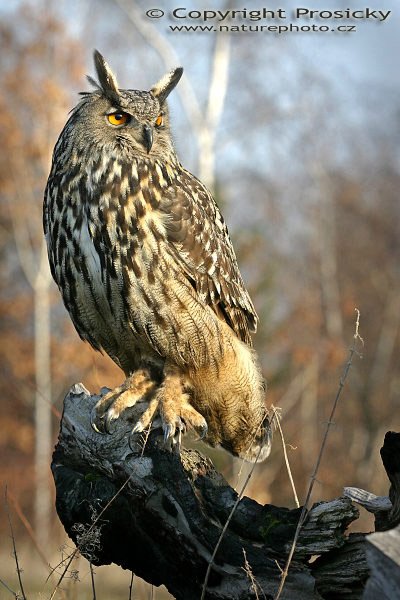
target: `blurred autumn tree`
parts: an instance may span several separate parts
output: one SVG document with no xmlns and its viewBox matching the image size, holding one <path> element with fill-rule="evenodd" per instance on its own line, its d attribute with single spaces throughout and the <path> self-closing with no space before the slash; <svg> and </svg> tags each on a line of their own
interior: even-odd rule
<svg viewBox="0 0 400 600">
<path fill-rule="evenodd" d="M 289 452 L 300 498 L 309 478 L 354 330 L 355 306 L 361 310 L 361 334 L 365 341 L 362 360 L 356 358 L 337 414 L 320 475 L 321 484 L 315 491 L 319 498 L 337 496 L 344 485 L 358 485 L 384 495 L 388 486 L 377 454 L 387 428 L 398 429 L 400 380 L 399 365 L 399 201 L 398 131 L 387 121 L 374 119 L 378 107 L 390 115 L 395 103 L 381 95 L 367 105 L 364 94 L 356 91 L 349 104 L 328 81 L 308 69 L 300 54 L 269 48 L 268 66 L 260 55 L 258 42 L 240 37 L 231 46 L 220 46 L 220 62 L 226 71 L 231 51 L 230 79 L 218 135 L 208 135 L 201 114 L 217 123 L 223 107 L 218 106 L 217 117 L 205 109 L 207 95 L 200 89 L 199 107 L 185 125 L 189 135 L 178 135 L 183 123 L 181 114 L 173 114 L 180 156 L 190 155 L 194 137 L 189 130 L 197 119 L 197 135 L 216 145 L 215 186 L 238 251 L 239 261 L 260 316 L 260 328 L 255 340 L 269 385 L 268 401 L 282 408 L 286 442 L 297 448 Z M 0 413 L 1 477 L 31 519 L 33 510 L 35 435 L 34 405 L 61 408 L 63 395 L 72 382 L 82 380 L 91 391 L 119 382 L 121 375 L 112 364 L 78 340 L 48 274 L 41 225 L 42 196 L 50 164 L 50 153 L 70 109 L 76 102 L 76 92 L 85 88 L 84 74 L 92 44 L 82 49 L 57 19 L 44 12 L 24 9 L 0 29 L 0 47 L 3 59 L 0 68 L 0 132 L 3 150 L 0 160 L 0 266 L 2 281 L 0 308 L 2 398 Z M 258 468 L 248 492 L 259 499 L 282 505 L 293 504 L 278 437 L 270 460 Z M 153 62 L 152 35 L 132 41 L 132 22 L 115 10 L 103 33 L 131 52 L 143 71 Z M 51 308 L 51 398 L 42 388 L 46 378 L 45 333 Z M 213 453 L 219 467 L 229 473 L 229 458 L 221 451 Z M 52 440 L 57 434 L 58 416 L 53 416 Z M 162 73 L 152 65 L 150 83 Z M 180 41 L 190 53 L 190 37 Z M 209 58 L 215 43 L 209 35 Z M 102 7 L 116 6 L 109 0 L 103 0 Z M 47 470 L 47 490 L 53 490 Z M 360 108 L 356 120 L 352 106 Z M 36 426 L 42 422 L 36 411 Z M 157 36 L 160 49 L 166 46 Z"/>
<path fill-rule="evenodd" d="M 336 424 L 331 433 L 319 477 L 320 484 L 313 495 L 321 499 L 337 495 L 344 485 L 356 485 L 381 494 L 387 493 L 388 483 L 380 461 L 379 450 L 387 429 L 399 429 L 400 366 L 398 359 L 400 340 L 400 207 L 398 194 L 400 179 L 398 156 L 399 129 L 391 126 L 397 113 L 397 104 L 387 99 L 387 119 L 374 121 L 373 116 L 379 103 L 364 107 L 364 119 L 359 126 L 353 122 L 345 104 L 340 104 L 324 94 L 319 102 L 310 109 L 311 117 L 308 124 L 304 115 L 299 118 L 300 137 L 297 148 L 304 168 L 293 174 L 294 191 L 291 183 L 274 181 L 265 195 L 261 182 L 252 193 L 276 208 L 263 219 L 267 226 L 272 216 L 274 227 L 292 235 L 286 243 L 278 243 L 280 232 L 263 235 L 259 230 L 257 252 L 250 237 L 245 246 L 247 259 L 261 276 L 256 287 L 259 305 L 269 308 L 269 317 L 255 343 L 264 359 L 264 369 L 269 381 L 269 400 L 283 409 L 283 426 L 287 442 L 297 449 L 289 452 L 300 496 L 304 493 L 316 457 L 331 404 L 335 396 L 354 330 L 356 306 L 361 312 L 361 333 L 366 343 L 355 358 L 336 417 Z M 266 500 L 291 502 L 291 493 L 278 442 L 274 447 L 271 463 L 259 468 L 268 483 L 266 490 L 259 489 L 264 477 L 252 483 L 253 492 Z M 285 197 L 288 191 L 295 194 L 287 206 Z M 297 222 L 293 226 L 293 214 L 288 217 L 295 205 Z M 269 304 L 260 299 L 267 289 Z M 262 278 L 263 255 L 267 277 Z M 318 85 L 318 78 L 313 74 L 313 85 Z M 336 110 L 328 110 L 333 102 Z M 324 137 L 316 135 L 322 129 Z M 312 93 L 310 103 L 316 98 Z"/>
<path fill-rule="evenodd" d="M 62 308 L 50 275 L 42 228 L 42 197 L 50 165 L 52 149 L 74 99 L 69 95 L 71 89 L 83 83 L 82 50 L 78 43 L 68 36 L 61 22 L 48 13 L 25 7 L 13 15 L 18 19 L 0 24 L 0 50 L 3 58 L 0 68 L 0 133 L 2 144 L 0 159 L 0 190 L 1 264 L 0 327 L 2 338 L 0 353 L 2 396 L 0 415 L 1 480 L 7 484 L 9 493 L 32 520 L 33 503 L 35 507 L 37 535 L 43 546 L 47 547 L 50 519 L 54 517 L 49 465 L 54 436 L 57 432 L 58 414 L 53 420 L 56 426 L 52 430 L 51 407 L 53 402 L 60 408 L 60 399 L 71 382 L 93 370 L 93 353 L 84 344 L 77 354 L 77 337 Z M 55 317 L 50 324 L 50 310 L 52 306 Z"/>
</svg>

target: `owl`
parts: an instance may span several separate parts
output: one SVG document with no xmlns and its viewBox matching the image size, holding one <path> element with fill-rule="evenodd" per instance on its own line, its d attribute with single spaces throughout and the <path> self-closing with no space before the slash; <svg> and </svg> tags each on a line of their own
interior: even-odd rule
<svg viewBox="0 0 400 600">
<path fill-rule="evenodd" d="M 255 309 L 243 282 L 225 222 L 211 194 L 201 182 L 180 164 L 172 141 L 167 98 L 180 80 L 183 69 L 178 67 L 167 74 L 148 91 L 120 89 L 115 76 L 101 54 L 95 50 L 94 60 L 98 81 L 88 77 L 94 91 L 81 93 L 82 99 L 73 110 L 56 144 L 44 199 L 44 226 L 51 272 L 79 336 L 98 351 L 106 352 L 123 371 L 126 378 L 122 384 L 102 397 L 95 407 L 92 424 L 98 432 L 112 432 L 112 422 L 136 403 L 143 402 L 144 409 L 132 432 L 141 433 L 157 416 L 167 440 L 175 440 L 182 430 L 193 429 L 211 446 L 221 446 L 232 454 L 252 461 L 265 459 L 270 452 L 271 426 L 265 404 L 265 385 L 250 334 L 256 330 L 257 320 Z"/>
</svg>

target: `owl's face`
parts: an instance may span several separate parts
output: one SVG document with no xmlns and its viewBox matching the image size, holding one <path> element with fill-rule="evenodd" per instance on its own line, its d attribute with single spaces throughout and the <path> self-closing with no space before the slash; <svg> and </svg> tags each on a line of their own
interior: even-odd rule
<svg viewBox="0 0 400 600">
<path fill-rule="evenodd" d="M 93 93 L 83 93 L 84 98 L 74 111 L 70 125 L 70 140 L 83 151 L 94 144 L 98 147 L 103 147 L 108 153 L 115 149 L 118 155 L 129 160 L 138 155 L 151 156 L 164 160 L 174 155 L 173 142 L 170 134 L 168 109 L 166 99 L 181 77 L 183 70 L 179 68 L 172 71 L 162 78 L 150 91 L 120 90 L 115 77 L 102 56 L 96 50 L 94 56 L 99 83 L 88 77 L 89 81 L 97 88 Z"/>
</svg>

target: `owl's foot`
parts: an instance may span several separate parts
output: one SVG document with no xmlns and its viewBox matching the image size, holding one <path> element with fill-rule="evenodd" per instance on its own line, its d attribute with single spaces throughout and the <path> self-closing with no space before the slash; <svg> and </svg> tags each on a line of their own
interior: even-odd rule
<svg viewBox="0 0 400 600">
<path fill-rule="evenodd" d="M 152 380 L 147 370 L 142 369 L 137 371 L 127 378 L 124 383 L 109 392 L 99 400 L 94 409 L 92 417 L 92 427 L 99 433 L 111 433 L 111 425 L 126 409 L 134 406 L 137 402 L 147 400 L 154 390 L 157 384 Z"/>
<path fill-rule="evenodd" d="M 182 376 L 175 369 L 166 367 L 164 370 L 164 381 L 157 391 L 154 398 L 150 401 L 149 406 L 144 412 L 134 427 L 132 433 L 138 433 L 143 431 L 149 426 L 157 411 L 161 419 L 165 442 L 176 441 L 179 445 L 181 436 L 189 428 L 196 430 L 201 438 L 206 436 L 208 429 L 207 422 L 201 414 L 195 410 L 189 402 L 190 396 L 184 390 L 184 385 L 182 381 Z"/>
</svg>

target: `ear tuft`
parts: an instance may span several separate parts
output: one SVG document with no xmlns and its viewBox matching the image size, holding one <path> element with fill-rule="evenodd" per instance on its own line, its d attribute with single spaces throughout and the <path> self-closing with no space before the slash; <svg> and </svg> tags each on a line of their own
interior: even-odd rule
<svg viewBox="0 0 400 600">
<path fill-rule="evenodd" d="M 94 62 L 97 75 L 99 82 L 99 86 L 103 93 L 112 101 L 119 100 L 119 92 L 117 80 L 104 58 L 98 50 L 94 50 Z"/>
<path fill-rule="evenodd" d="M 89 75 L 86 75 L 87 80 L 91 86 L 92 86 L 97 89 L 101 91 L 101 88 L 99 84 L 94 78 Z"/>
<path fill-rule="evenodd" d="M 163 77 L 151 88 L 150 92 L 159 100 L 160 104 L 164 102 L 170 93 L 175 87 L 179 81 L 181 77 L 183 72 L 183 68 L 179 67 L 172 70 Z"/>
</svg>

